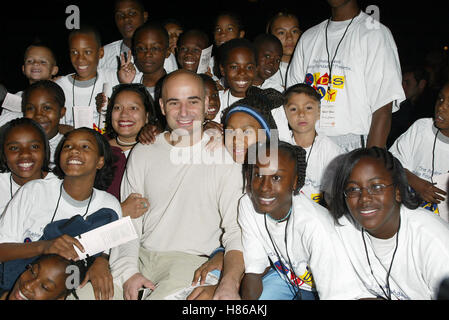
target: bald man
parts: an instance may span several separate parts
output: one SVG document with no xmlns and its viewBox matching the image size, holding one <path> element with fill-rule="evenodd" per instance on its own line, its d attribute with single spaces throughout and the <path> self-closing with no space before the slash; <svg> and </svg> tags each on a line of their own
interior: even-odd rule
<svg viewBox="0 0 449 320">
<path fill-rule="evenodd" d="M 148 299 L 163 299 L 168 295 L 191 285 L 195 270 L 205 262 L 216 247 L 224 246 L 225 250 L 224 267 L 219 285 L 200 289 L 191 294 L 192 298 L 239 299 L 239 288 L 244 269 L 242 253 L 241 232 L 237 222 L 238 201 L 242 194 L 242 183 L 241 166 L 233 162 L 224 148 L 208 151 L 204 148 L 210 137 L 201 130 L 208 104 L 202 79 L 194 73 L 184 70 L 178 70 L 168 75 L 163 82 L 160 103 L 161 109 L 167 120 L 168 130 L 158 135 L 152 145 L 137 144 L 129 156 L 121 187 L 121 196 L 124 200 L 131 193 L 138 192 L 148 199 L 150 203 L 149 209 L 142 217 L 133 220 L 138 235 L 138 239 L 111 250 L 110 264 L 115 284 L 115 298 L 136 299 L 140 288 L 145 287 L 155 289 Z"/>
</svg>

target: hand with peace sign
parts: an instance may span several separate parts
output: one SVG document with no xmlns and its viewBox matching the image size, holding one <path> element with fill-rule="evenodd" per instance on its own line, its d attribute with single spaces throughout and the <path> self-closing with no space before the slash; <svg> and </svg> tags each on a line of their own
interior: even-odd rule
<svg viewBox="0 0 449 320">
<path fill-rule="evenodd" d="M 125 58 L 125 53 L 121 53 L 120 58 L 120 67 L 118 73 L 118 79 L 120 83 L 132 83 L 136 74 L 136 69 L 132 61 L 131 60 L 131 51 L 128 51 L 128 52 Z"/>
</svg>

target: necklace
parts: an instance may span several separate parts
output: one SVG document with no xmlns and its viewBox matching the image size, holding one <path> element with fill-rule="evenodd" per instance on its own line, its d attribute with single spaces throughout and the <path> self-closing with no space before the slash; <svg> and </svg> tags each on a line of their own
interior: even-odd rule
<svg viewBox="0 0 449 320">
<path fill-rule="evenodd" d="M 431 179 L 432 184 L 433 182 L 434 168 L 434 164 L 435 148 L 438 134 L 440 130 L 441 129 L 438 129 L 435 135 L 434 142 L 433 141 L 432 156 L 432 162 Z"/>
<path fill-rule="evenodd" d="M 63 182 L 61 182 L 59 195 L 58 199 L 53 215 L 50 223 L 52 223 L 53 222 L 57 212 L 59 205 L 62 194 Z M 88 212 L 90 204 L 92 199 L 93 193 L 94 190 L 92 189 L 91 195 L 90 195 L 88 204 L 85 213 L 81 216 L 84 218 Z"/>
<path fill-rule="evenodd" d="M 313 149 L 314 143 L 315 142 L 317 133 L 315 132 L 313 140 L 311 147 L 309 151 L 309 153 L 306 160 L 306 166 L 307 166 L 309 159 Z"/>
<path fill-rule="evenodd" d="M 271 215 L 267 213 L 268 216 L 274 221 L 278 223 L 282 222 L 288 219 L 291 214 L 292 210 L 292 208 L 291 206 L 288 212 L 283 218 L 279 219 L 274 219 Z"/>
<path fill-rule="evenodd" d="M 285 226 L 284 237 L 284 241 L 288 262 L 288 266 L 290 271 L 293 276 L 293 279 L 294 279 L 298 278 L 294 272 L 292 263 L 288 253 L 287 236 L 287 230 L 289 219 L 290 213 L 291 215 L 292 208 L 290 208 L 289 212 L 286 217 L 284 217 L 287 221 Z M 273 247 L 282 269 L 285 269 L 279 253 L 277 249 L 277 246 L 272 238 L 270 233 L 268 229 L 267 220 L 266 218 L 267 214 L 264 214 L 264 218 L 265 228 L 267 232 Z M 291 280 L 287 280 L 288 283 L 293 291 L 294 295 L 293 300 L 298 296 L 299 293 L 300 300 L 302 300 L 302 296 L 301 291 L 298 284 L 293 280 L 293 284 Z"/>
<path fill-rule="evenodd" d="M 330 17 L 327 22 L 325 31 L 326 47 L 328 64 L 329 72 L 328 87 L 328 91 L 329 91 L 331 87 L 332 77 L 332 72 L 333 64 L 337 54 L 339 47 L 343 40 L 349 28 L 356 16 L 354 16 L 349 23 L 344 32 L 342 37 L 337 45 L 334 55 L 331 61 L 329 60 L 330 56 L 328 48 L 328 26 L 331 19 Z"/>
<path fill-rule="evenodd" d="M 75 74 L 73 78 L 72 89 L 72 105 L 75 106 L 75 93 L 74 95 L 75 89 L 75 83 L 76 77 L 77 75 Z M 89 101 L 89 103 L 88 105 L 90 106 L 93 95 L 95 88 L 97 80 L 97 74 L 96 74 L 93 87 L 92 90 Z"/>
<path fill-rule="evenodd" d="M 370 261 L 366 243 L 364 235 L 364 228 L 361 229 L 362 237 L 363 242 L 368 263 L 370 270 L 371 273 L 374 279 L 384 294 L 387 300 L 391 300 L 391 290 L 389 282 L 390 274 L 395 256 L 398 246 L 398 242 L 400 226 L 400 222 L 399 221 L 399 226 L 396 235 L 396 242 L 395 247 L 390 264 L 386 277 L 386 284 L 387 292 L 385 292 L 385 291 L 376 278 L 372 269 Z"/>
<path fill-rule="evenodd" d="M 117 144 L 120 146 L 126 147 L 131 146 L 135 146 L 133 145 L 137 144 L 137 141 L 129 143 L 130 142 L 124 142 L 121 140 L 120 140 L 118 136 L 115 139 Z"/>
</svg>

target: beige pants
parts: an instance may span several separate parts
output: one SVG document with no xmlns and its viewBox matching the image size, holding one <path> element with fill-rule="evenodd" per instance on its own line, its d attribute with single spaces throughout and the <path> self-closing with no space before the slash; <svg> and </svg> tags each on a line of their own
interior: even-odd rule
<svg viewBox="0 0 449 320">
<path fill-rule="evenodd" d="M 195 270 L 207 260 L 207 258 L 181 252 L 150 252 L 140 247 L 139 254 L 139 270 L 144 276 L 158 286 L 148 298 L 148 300 L 162 300 L 167 296 L 183 288 L 190 286 L 192 282 Z M 94 300 L 94 293 L 90 281 L 82 288 L 77 290 L 76 292 L 80 300 Z M 123 288 L 114 281 L 114 295 L 113 300 L 123 300 Z M 73 295 L 67 298 L 73 300 Z"/>
</svg>

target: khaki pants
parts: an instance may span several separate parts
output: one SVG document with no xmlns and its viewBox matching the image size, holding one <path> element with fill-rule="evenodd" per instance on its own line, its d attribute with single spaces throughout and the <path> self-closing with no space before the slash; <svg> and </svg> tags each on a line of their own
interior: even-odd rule
<svg viewBox="0 0 449 320">
<path fill-rule="evenodd" d="M 195 270 L 205 262 L 207 258 L 181 252 L 150 252 L 140 247 L 139 254 L 139 270 L 149 280 L 158 285 L 148 298 L 148 300 L 162 300 L 167 296 L 183 288 L 190 286 L 192 282 Z M 77 290 L 76 292 L 80 300 L 94 300 L 94 293 L 90 281 L 82 288 Z M 123 300 L 123 287 L 114 281 L 114 295 L 113 300 Z M 73 300 L 73 295 L 67 298 Z"/>
</svg>

